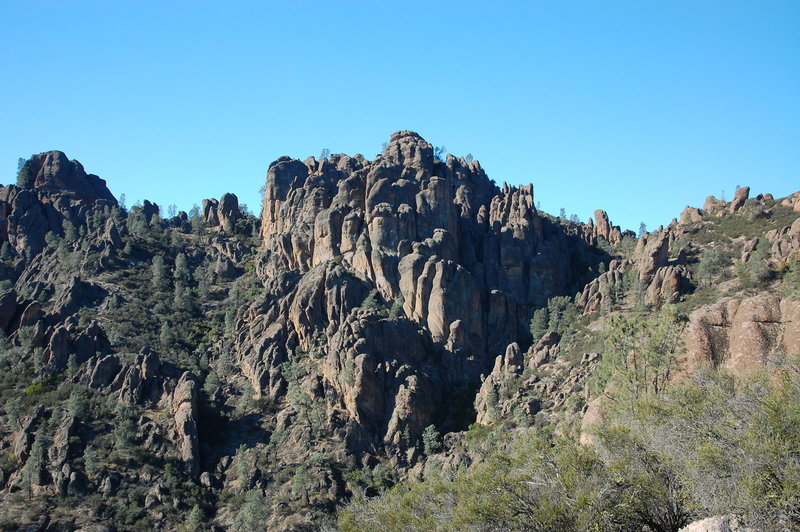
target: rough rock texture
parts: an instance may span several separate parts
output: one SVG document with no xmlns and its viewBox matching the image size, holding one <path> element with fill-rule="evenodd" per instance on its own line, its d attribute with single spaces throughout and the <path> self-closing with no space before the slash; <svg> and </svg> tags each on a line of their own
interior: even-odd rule
<svg viewBox="0 0 800 532">
<path fill-rule="evenodd" d="M 305 381 L 315 398 L 326 397 L 329 417 L 339 408 L 349 421 L 347 440 L 353 448 L 366 448 L 363 442 L 384 441 L 390 448 L 399 446 L 404 433 L 416 438 L 426 426 L 438 420 L 458 418 L 453 404 L 436 407 L 441 389 L 457 390 L 475 386 L 509 344 L 529 343 L 529 321 L 532 308 L 543 305 L 549 297 L 574 289 L 578 281 L 569 273 L 581 269 L 577 264 L 596 263 L 603 254 L 590 246 L 595 233 L 586 238 L 582 228 L 571 234 L 535 210 L 532 186 L 498 188 L 486 176 L 479 164 L 450 156 L 444 161 L 435 160 L 432 146 L 414 132 L 402 131 L 393 134 L 383 153 L 372 162 L 358 156 L 333 155 L 320 161 L 280 158 L 269 167 L 261 216 L 261 239 L 266 253 L 257 270 L 268 280 L 265 298 L 237 314 L 234 354 L 258 397 L 282 398 L 289 384 L 282 368 L 297 359 L 298 352 L 322 351 L 326 358 L 319 371 L 321 379 Z M 598 234 L 617 243 L 622 237 L 618 228 L 605 228 Z"/>
<path fill-rule="evenodd" d="M 270 277 L 285 269 L 304 273 L 330 259 L 341 261 L 375 284 L 386 301 L 401 299 L 405 316 L 429 329 L 434 341 L 478 358 L 480 364 L 488 365 L 489 354 L 525 336 L 530 308 L 568 287 L 574 281 L 562 275 L 573 256 L 582 254 L 578 238 L 572 241 L 536 213 L 531 187 L 494 187 L 478 164 L 449 156 L 446 162 L 435 161 L 432 147 L 415 133 L 403 131 L 395 133 L 383 154 L 371 163 L 359 156 L 336 155 L 322 161 L 281 158 L 269 167 L 262 214 L 262 240 L 271 257 L 263 269 Z M 502 322 L 506 324 L 495 329 L 486 326 Z"/>
<path fill-rule="evenodd" d="M 609 265 L 607 271 L 586 285 L 580 295 L 577 303 L 583 308 L 585 313 L 591 313 L 598 312 L 603 309 L 610 309 L 617 298 L 617 292 L 622 292 L 623 276 L 625 267 L 631 267 L 617 260 L 613 260 Z"/>
<path fill-rule="evenodd" d="M 677 302 L 681 295 L 687 293 L 691 290 L 692 286 L 690 282 L 691 276 L 688 268 L 684 265 L 667 265 L 657 269 L 647 288 L 645 298 L 645 303 L 653 307 L 657 307 L 666 303 L 673 303 Z"/>
<path fill-rule="evenodd" d="M 198 412 L 197 397 L 197 383 L 193 375 L 187 372 L 182 375 L 175 388 L 172 398 L 172 409 L 180 451 L 180 457 L 184 464 L 186 471 L 192 478 L 196 478 L 199 472 L 199 451 L 197 421 Z"/>
<path fill-rule="evenodd" d="M 791 226 L 778 230 L 768 232 L 765 236 L 767 240 L 772 243 L 771 255 L 776 264 L 780 265 L 794 258 L 800 261 L 800 217 L 793 222 Z M 744 260 L 744 250 L 743 248 L 743 262 Z M 755 244 L 752 248 L 755 249 Z"/>
<path fill-rule="evenodd" d="M 46 233 L 51 232 L 62 236 L 64 220 L 77 225 L 82 221 L 95 205 L 117 205 L 116 200 L 106 186 L 105 181 L 92 174 L 86 174 L 80 162 L 68 160 L 62 152 L 56 151 L 35 155 L 25 163 L 23 170 L 29 177 L 23 188 L 14 185 L 0 186 L 0 243 L 7 241 L 19 254 L 37 255 L 44 247 Z"/>
<path fill-rule="evenodd" d="M 799 191 L 792 194 L 786 198 L 782 201 L 782 205 L 792 207 L 795 211 L 800 212 L 800 191 Z"/>
<path fill-rule="evenodd" d="M 505 355 L 497 356 L 492 372 L 484 379 L 479 392 L 476 397 L 477 423 L 489 424 L 500 414 L 496 410 L 499 393 L 499 388 L 502 382 L 512 379 L 521 375 L 524 368 L 524 358 L 517 343 L 508 344 Z"/>
<path fill-rule="evenodd" d="M 679 530 L 682 532 L 754 532 L 754 529 L 742 526 L 737 518 L 733 516 L 714 516 L 702 520 L 694 522 Z"/>
<path fill-rule="evenodd" d="M 701 209 L 689 206 L 687 206 L 682 212 L 680 216 L 680 223 L 685 224 L 695 222 L 701 222 L 703 219 L 703 212 Z"/>
<path fill-rule="evenodd" d="M 23 463 L 27 458 L 35 438 L 35 432 L 45 417 L 45 409 L 39 405 L 32 415 L 22 422 L 20 430 L 15 435 L 13 439 L 13 453 L 18 462 Z"/>
<path fill-rule="evenodd" d="M 662 231 L 663 232 L 643 236 L 637 243 L 633 259 L 638 268 L 640 279 L 648 283 L 651 282 L 657 270 L 662 267 L 667 265 L 669 257 L 669 236 L 668 232 Z"/>
<path fill-rule="evenodd" d="M 612 226 L 609 220 L 608 214 L 604 211 L 599 209 L 594 212 L 595 221 L 594 228 L 594 234 L 595 238 L 601 237 L 611 244 L 618 244 L 622 239 L 622 233 L 620 230 L 619 226 Z"/>
<path fill-rule="evenodd" d="M 698 364 L 707 363 L 728 368 L 735 374 L 744 374 L 762 366 L 766 362 L 787 355 L 797 354 L 800 343 L 800 302 L 788 298 L 784 299 L 770 294 L 762 294 L 744 298 L 727 298 L 717 303 L 699 308 L 690 315 L 690 322 L 686 335 L 686 359 L 689 371 Z"/>
<path fill-rule="evenodd" d="M 717 199 L 714 195 L 707 197 L 703 207 L 703 211 L 716 216 L 721 216 L 726 210 L 728 203 L 722 200 Z"/>
<path fill-rule="evenodd" d="M 106 182 L 95 175 L 86 173 L 82 165 L 77 161 L 71 160 L 61 151 L 51 151 L 32 156 L 25 164 L 23 171 L 28 172 L 32 177 L 32 188 L 53 194 L 55 193 L 68 192 L 78 199 L 92 202 L 103 199 L 116 205 L 116 200 L 106 186 Z"/>
<path fill-rule="evenodd" d="M 210 227 L 219 227 L 223 228 L 227 227 L 230 231 L 242 216 L 242 212 L 240 210 L 237 196 L 230 193 L 225 193 L 218 202 L 216 199 L 205 199 L 202 203 L 202 214 L 204 222 Z"/>
<path fill-rule="evenodd" d="M 735 213 L 739 211 L 744 205 L 745 201 L 749 198 L 750 187 L 742 187 L 735 191 L 734 199 L 730 202 L 729 210 L 731 213 Z"/>
<path fill-rule="evenodd" d="M 521 353 L 518 344 L 510 344 L 504 356 L 498 356 L 492 372 L 484 378 L 481 388 L 475 398 L 476 422 L 483 424 L 490 424 L 498 420 L 511 418 L 526 419 L 528 423 L 551 423 L 556 428 L 560 419 L 565 417 L 579 424 L 586 408 L 573 409 L 566 402 L 576 394 L 581 398 L 573 404 L 581 404 L 589 399 L 587 379 L 599 360 L 598 353 L 583 353 L 580 362 L 575 364 L 561 357 L 560 337 L 556 332 L 546 334 L 525 353 Z"/>
</svg>

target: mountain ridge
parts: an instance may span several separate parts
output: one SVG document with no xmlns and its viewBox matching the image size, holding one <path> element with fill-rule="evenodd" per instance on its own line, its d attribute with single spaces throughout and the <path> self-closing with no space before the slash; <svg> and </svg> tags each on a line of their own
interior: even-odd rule
<svg viewBox="0 0 800 532">
<path fill-rule="evenodd" d="M 71 530 L 94 524 L 123 529 L 176 529 L 190 511 L 209 527 L 236 528 L 245 510 L 256 512 L 270 530 L 312 530 L 359 489 L 374 494 L 405 477 L 424 475 L 442 457 L 451 469 L 481 460 L 462 449 L 469 425 L 546 426 L 579 439 L 590 421 L 601 416 L 590 384 L 605 356 L 597 343 L 607 315 L 655 312 L 673 305 L 690 312 L 687 363 L 709 361 L 745 371 L 758 365 L 761 355 L 790 349 L 798 335 L 797 304 L 774 291 L 794 266 L 800 245 L 800 192 L 780 201 L 741 189 L 731 203 L 708 199 L 703 209 L 687 208 L 677 221 L 639 238 L 612 225 L 603 210 L 586 224 L 554 218 L 536 210 L 532 186 L 495 186 L 477 162 L 451 156 L 439 161 L 431 145 L 414 132 L 400 131 L 374 160 L 338 155 L 302 161 L 283 156 L 269 166 L 260 217 L 243 212 L 234 194 L 202 201 L 202 209 L 161 219 L 159 206 L 146 201 L 126 212 L 101 180 L 58 151 L 33 156 L 21 169 L 21 186 L 0 187 L 1 282 L 0 323 L 8 337 L 2 356 L 5 418 L 0 426 L 0 507 L 14 525 L 24 522 L 23 501 L 54 512 L 61 496 L 72 496 L 77 508 L 60 519 L 28 520 L 45 530 Z M 728 300 L 717 301 L 711 285 L 729 282 Z M 103 493 L 103 504 L 92 503 L 91 491 Z"/>
</svg>

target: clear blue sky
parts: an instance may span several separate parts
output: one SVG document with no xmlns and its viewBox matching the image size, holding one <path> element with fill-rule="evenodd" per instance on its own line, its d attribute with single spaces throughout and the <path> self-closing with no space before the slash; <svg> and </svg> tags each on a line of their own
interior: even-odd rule
<svg viewBox="0 0 800 532">
<path fill-rule="evenodd" d="M 373 157 L 394 130 L 411 129 L 458 156 L 471 152 L 498 183 L 532 184 L 543 209 L 556 215 L 560 207 L 586 221 L 596 207 L 607 209 L 613 222 L 634 230 L 644 220 L 651 229 L 677 216 L 686 204 L 701 206 L 706 196 L 724 191 L 729 201 L 737 184 L 782 197 L 800 188 L 800 1 L 675 1 L 421 2 L 233 2 L 148 1 L 0 2 L 0 182 L 13 182 L 18 157 L 58 148 L 107 181 L 114 195 L 126 194 L 129 205 L 144 198 L 188 210 L 193 203 L 231 191 L 256 211 L 268 162 L 284 154 L 302 159 L 323 149 Z"/>
</svg>

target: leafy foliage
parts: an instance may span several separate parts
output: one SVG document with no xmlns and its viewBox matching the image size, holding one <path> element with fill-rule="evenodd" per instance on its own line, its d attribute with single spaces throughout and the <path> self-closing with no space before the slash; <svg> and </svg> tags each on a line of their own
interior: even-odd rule
<svg viewBox="0 0 800 532">
<path fill-rule="evenodd" d="M 679 313 L 673 307 L 667 306 L 661 312 L 642 317 L 617 314 L 610 317 L 605 337 L 605 351 L 597 370 L 594 386 L 595 394 L 604 390 L 613 397 L 636 398 L 649 393 L 658 394 L 663 391 L 678 366 L 678 357 L 682 350 L 682 331 L 689 318 Z"/>
<path fill-rule="evenodd" d="M 542 336 L 548 332 L 556 332 L 562 335 L 568 331 L 575 324 L 579 317 L 578 309 L 573 299 L 567 296 L 556 296 L 549 299 L 546 307 L 543 307 L 534 311 L 530 324 L 530 331 L 534 342 L 538 341 Z"/>
<path fill-rule="evenodd" d="M 338 516 L 341 531 L 443 531 L 505 530 L 516 531 L 677 531 L 696 519 L 712 515 L 736 515 L 748 525 L 763 529 L 793 529 L 800 525 L 800 408 L 800 366 L 795 360 L 771 378 L 765 372 L 737 380 L 722 371 L 707 370 L 691 380 L 662 390 L 659 394 L 652 391 L 610 404 L 605 421 L 595 427 L 596 447 L 578 445 L 572 440 L 534 431 L 480 436 L 482 441 L 491 436 L 492 450 L 482 463 L 453 475 L 435 474 L 424 481 L 407 481 L 372 499 L 358 492 Z"/>
</svg>

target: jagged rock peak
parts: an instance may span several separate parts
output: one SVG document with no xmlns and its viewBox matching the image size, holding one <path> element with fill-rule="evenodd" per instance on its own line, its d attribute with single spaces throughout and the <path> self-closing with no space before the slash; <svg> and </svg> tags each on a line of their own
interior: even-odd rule
<svg viewBox="0 0 800 532">
<path fill-rule="evenodd" d="M 26 161 L 20 172 L 20 184 L 23 188 L 40 190 L 55 193 L 68 192 L 74 194 L 76 198 L 91 201 L 102 199 L 116 204 L 116 200 L 107 187 L 105 181 L 96 175 L 86 173 L 82 164 L 75 160 L 69 160 L 65 153 L 58 151 L 50 151 L 34 155 Z"/>
<path fill-rule="evenodd" d="M 385 148 L 383 156 L 399 164 L 415 167 L 426 167 L 432 165 L 434 153 L 432 145 L 423 139 L 418 133 L 410 131 L 397 131 L 391 135 L 389 143 Z"/>
</svg>

